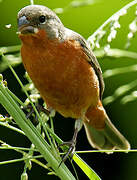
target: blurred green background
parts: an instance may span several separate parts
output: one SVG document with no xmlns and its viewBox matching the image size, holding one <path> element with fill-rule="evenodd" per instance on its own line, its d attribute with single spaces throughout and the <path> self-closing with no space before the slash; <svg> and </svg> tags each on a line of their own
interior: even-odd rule
<svg viewBox="0 0 137 180">
<path fill-rule="evenodd" d="M 59 15 L 65 26 L 83 35 L 86 39 L 107 19 L 125 5 L 132 1 L 126 0 L 94 0 L 93 4 L 87 6 L 75 8 L 70 8 L 62 14 Z M 114 153 L 110 155 L 107 155 L 103 153 L 91 153 L 89 154 L 84 154 L 80 155 L 96 172 L 102 179 L 109 180 L 129 180 L 127 179 L 133 180 L 137 179 L 137 153 Z M 125 104 L 121 101 L 124 96 L 132 93 L 132 91 L 136 91 L 137 85 L 123 96 L 117 98 L 113 103 L 108 104 L 105 108 L 111 120 L 130 142 L 132 149 L 137 149 L 137 100 L 132 101 Z M 16 22 L 16 17 L 19 10 L 23 7 L 30 4 L 30 0 L 21 0 L 23 1 L 15 0 L 0 0 L 0 47 L 21 44 L 16 33 L 17 29 Z M 105 86 L 106 86 L 103 98 L 105 98 L 112 95 L 118 87 L 128 84 L 137 79 L 137 72 L 131 72 L 129 73 L 120 74 L 109 78 L 105 78 Z M 118 34 L 115 40 L 111 43 L 111 47 L 123 49 L 126 43 L 126 38 L 129 31 L 129 24 L 133 21 L 135 12 L 135 6 L 129 10 L 127 15 L 121 17 L 120 21 L 121 27 L 118 31 Z M 126 57 L 116 58 L 111 57 L 111 58 L 106 57 L 98 59 L 103 71 L 120 67 L 127 67 L 136 64 L 137 59 L 125 58 Z M 55 119 L 55 132 L 64 140 L 68 140 L 72 138 L 73 130 L 74 120 L 68 119 L 63 119 L 58 113 Z M 30 142 L 22 136 L 3 127 L 0 127 L 0 139 L 14 146 L 22 146 L 29 147 Z M 23 171 L 24 163 L 17 163 L 15 164 L 4 165 L 0 166 L 0 180 L 5 180 L 12 179 L 16 180 L 20 179 L 20 176 Z M 25 101 L 25 97 L 22 92 L 19 85 L 10 71 L 11 70 L 5 70 L 3 74 L 8 83 L 8 87 L 21 99 Z M 57 8 L 65 8 L 72 0 L 35 0 L 34 4 L 42 4 L 52 9 Z M 29 180 L 40 179 L 58 179 L 56 176 L 48 176 L 46 171 L 34 164 L 29 176 Z M 77 150 L 90 150 L 91 148 L 87 141 L 84 130 L 82 129 L 78 137 Z M 22 157 L 12 150 L 10 151 L 0 150 L 0 161 L 4 160 L 8 160 Z M 20 65 L 14 68 L 25 85 L 26 82 L 23 76 L 25 71 L 22 65 Z M 128 50 L 137 52 L 137 38 L 135 36 Z M 79 179 L 87 179 L 87 178 L 75 164 L 78 173 Z M 6 23 L 12 25 L 10 29 L 5 28 Z M 0 113 L 4 113 L 2 106 Z M 71 166 L 68 162 L 68 165 L 71 169 Z"/>
</svg>

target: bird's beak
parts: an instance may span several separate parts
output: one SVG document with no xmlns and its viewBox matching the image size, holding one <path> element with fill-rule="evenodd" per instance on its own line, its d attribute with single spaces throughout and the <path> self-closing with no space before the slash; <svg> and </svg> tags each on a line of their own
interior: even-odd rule
<svg viewBox="0 0 137 180">
<path fill-rule="evenodd" d="M 35 27 L 31 25 L 29 21 L 27 20 L 25 16 L 23 16 L 19 18 L 18 23 L 18 33 L 21 34 L 33 34 L 38 32 L 38 28 Z"/>
</svg>

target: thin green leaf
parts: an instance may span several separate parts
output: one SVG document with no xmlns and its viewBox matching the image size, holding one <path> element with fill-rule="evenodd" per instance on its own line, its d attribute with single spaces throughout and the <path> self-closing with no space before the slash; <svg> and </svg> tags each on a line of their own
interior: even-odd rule
<svg viewBox="0 0 137 180">
<path fill-rule="evenodd" d="M 125 96 L 121 99 L 121 103 L 124 104 L 137 100 L 137 91 L 134 91 L 130 94 Z"/>
<path fill-rule="evenodd" d="M 92 167 L 89 167 L 87 163 L 82 160 L 77 154 L 74 154 L 73 159 L 76 163 L 82 170 L 87 176 L 90 180 L 101 180 L 101 178 L 97 175 L 93 169 L 90 168 Z"/>
<path fill-rule="evenodd" d="M 41 154 L 42 154 L 46 161 L 48 161 L 51 166 L 55 171 L 58 176 L 63 180 L 70 180 L 75 179 L 74 177 L 64 163 L 61 164 L 60 168 L 58 168 L 59 163 L 60 159 L 57 160 L 53 155 L 52 153 L 49 145 L 44 139 L 39 132 L 33 125 L 25 116 L 25 115 L 18 105 L 10 95 L 4 86 L 2 82 L 0 84 L 0 103 L 4 106 L 7 111 L 14 119 L 19 126 L 24 132 L 31 141 L 37 148 Z"/>
</svg>

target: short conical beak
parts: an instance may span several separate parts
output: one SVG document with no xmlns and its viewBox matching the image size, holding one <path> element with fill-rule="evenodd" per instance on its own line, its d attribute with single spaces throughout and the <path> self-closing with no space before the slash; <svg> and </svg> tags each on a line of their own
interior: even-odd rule
<svg viewBox="0 0 137 180">
<path fill-rule="evenodd" d="M 25 16 L 23 16 L 19 18 L 18 23 L 18 32 L 22 34 L 32 34 L 36 33 L 36 28 L 32 26 Z"/>
</svg>

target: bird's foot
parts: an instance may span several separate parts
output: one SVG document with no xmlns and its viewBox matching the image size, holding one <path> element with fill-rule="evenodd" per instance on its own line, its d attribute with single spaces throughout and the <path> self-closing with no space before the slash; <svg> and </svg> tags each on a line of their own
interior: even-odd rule
<svg viewBox="0 0 137 180">
<path fill-rule="evenodd" d="M 75 150 L 77 137 L 78 133 L 81 129 L 83 125 L 83 120 L 81 119 L 77 119 L 75 122 L 75 128 L 73 137 L 71 141 L 65 142 L 64 142 L 57 147 L 65 146 L 65 145 L 69 146 L 69 148 L 66 154 L 62 157 L 62 161 L 60 162 L 59 166 L 63 163 L 61 162 L 65 162 L 70 155 L 70 157 L 72 160 Z"/>
<path fill-rule="evenodd" d="M 65 146 L 69 146 L 67 153 L 62 156 L 62 159 L 59 165 L 59 168 L 61 164 L 66 161 L 69 156 L 71 160 L 72 159 L 75 151 L 76 141 L 72 139 L 73 140 L 67 141 L 69 142 L 64 142 L 57 147 Z"/>
</svg>

